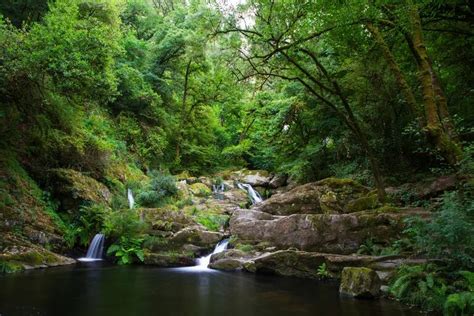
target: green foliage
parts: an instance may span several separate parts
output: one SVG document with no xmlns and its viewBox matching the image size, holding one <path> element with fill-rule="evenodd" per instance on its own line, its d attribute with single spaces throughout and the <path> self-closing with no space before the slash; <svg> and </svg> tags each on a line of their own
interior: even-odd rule
<svg viewBox="0 0 474 316">
<path fill-rule="evenodd" d="M 178 193 L 178 189 L 176 185 L 176 181 L 174 177 L 168 174 L 163 173 L 159 171 L 153 171 L 149 173 L 151 179 L 149 184 L 146 189 L 140 192 L 137 196 L 137 200 L 140 205 L 147 207 L 156 207 L 164 205 L 168 202 L 170 197 L 174 196 Z"/>
<path fill-rule="evenodd" d="M 107 237 L 111 237 L 116 239 L 121 237 L 128 238 L 134 238 L 143 234 L 146 228 L 146 224 L 140 220 L 138 213 L 134 210 L 124 209 L 125 210 L 113 211 L 105 218 L 103 231 Z"/>
<path fill-rule="evenodd" d="M 322 279 L 326 279 L 330 277 L 330 274 L 327 268 L 327 267 L 326 263 L 322 263 L 318 268 L 317 271 L 317 275 Z"/>
<path fill-rule="evenodd" d="M 198 213 L 196 221 L 201 224 L 211 231 L 218 231 L 224 227 L 228 222 L 230 217 L 228 215 L 224 215 L 208 213 Z"/>
<path fill-rule="evenodd" d="M 145 239 L 137 238 L 132 238 L 125 236 L 121 236 L 119 240 L 110 246 L 107 251 L 107 255 L 114 255 L 120 265 L 125 265 L 130 264 L 138 260 L 139 261 L 144 262 L 144 253 L 142 248 L 143 240 Z"/>
<path fill-rule="evenodd" d="M 474 268 L 474 202 L 471 198 L 470 192 L 465 192 L 464 196 L 457 192 L 453 192 L 444 194 L 443 203 L 440 210 L 434 214 L 432 220 L 427 222 L 420 219 L 414 218 L 408 220 L 408 227 L 404 233 L 414 242 L 414 246 L 422 252 L 426 252 L 428 255 L 447 260 L 454 267 L 472 269 Z"/>
<path fill-rule="evenodd" d="M 397 276 L 390 287 L 390 292 L 398 299 L 405 303 L 418 305 L 427 310 L 441 310 L 447 295 L 447 288 L 446 281 L 442 278 L 439 277 L 436 267 L 432 265 L 418 266 L 402 266 L 397 272 Z"/>
</svg>

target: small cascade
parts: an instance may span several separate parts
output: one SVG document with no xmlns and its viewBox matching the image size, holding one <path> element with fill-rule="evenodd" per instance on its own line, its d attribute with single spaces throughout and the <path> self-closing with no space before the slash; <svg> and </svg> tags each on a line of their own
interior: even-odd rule
<svg viewBox="0 0 474 316">
<path fill-rule="evenodd" d="M 103 252 L 105 238 L 103 234 L 96 234 L 92 240 L 87 252 L 86 257 L 80 258 L 78 260 L 83 262 L 98 261 L 102 260 L 102 256 Z"/>
<path fill-rule="evenodd" d="M 218 185 L 212 185 L 213 193 L 214 198 L 219 200 L 223 200 L 224 198 L 225 185 L 226 184 L 222 183 Z"/>
<path fill-rule="evenodd" d="M 133 209 L 135 201 L 133 195 L 132 190 L 129 188 L 127 191 L 127 196 L 130 210 L 131 209 Z"/>
<path fill-rule="evenodd" d="M 242 183 L 237 183 L 238 188 L 247 191 L 248 194 L 251 200 L 253 205 L 254 205 L 263 201 L 263 200 L 259 193 L 253 189 L 253 188 L 250 184 Z"/>
<path fill-rule="evenodd" d="M 227 248 L 229 241 L 228 239 L 223 239 L 225 240 L 220 241 L 215 247 L 212 253 L 206 256 L 202 257 L 198 259 L 196 268 L 201 269 L 207 269 L 208 266 L 212 255 L 215 254 L 222 252 L 227 249 Z"/>
<path fill-rule="evenodd" d="M 218 185 L 212 185 L 213 191 L 213 193 L 217 194 L 222 193 L 225 191 L 225 187 L 224 183 L 222 183 Z"/>
</svg>

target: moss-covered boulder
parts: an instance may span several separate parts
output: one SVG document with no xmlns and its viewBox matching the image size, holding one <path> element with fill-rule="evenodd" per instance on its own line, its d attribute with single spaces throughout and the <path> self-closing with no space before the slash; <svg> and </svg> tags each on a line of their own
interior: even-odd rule
<svg viewBox="0 0 474 316">
<path fill-rule="evenodd" d="M 283 193 L 274 195 L 259 205 L 258 210 L 277 215 L 306 214 L 322 214 L 320 213 L 330 214 L 349 213 L 355 210 L 353 208 L 359 209 L 362 203 L 353 203 L 356 207 L 347 208 L 351 201 L 360 199 L 368 194 L 369 190 L 354 180 L 348 179 L 328 178 L 317 182 L 305 184 Z M 372 207 L 370 202 L 368 208 Z"/>
<path fill-rule="evenodd" d="M 212 193 L 211 189 L 209 187 L 202 183 L 195 183 L 191 185 L 190 184 L 189 189 L 193 195 L 200 197 L 207 197 L 211 195 Z"/>
<path fill-rule="evenodd" d="M 209 264 L 209 268 L 217 270 L 227 271 L 231 271 L 242 270 L 244 266 L 244 261 L 243 261 L 239 259 L 228 258 L 224 258 L 224 259 L 217 260 Z"/>
<path fill-rule="evenodd" d="M 152 231 L 177 232 L 182 229 L 196 224 L 192 217 L 185 212 L 181 210 L 172 209 L 171 207 L 165 207 L 161 208 L 143 208 L 138 210 L 138 212 L 142 213 L 146 222 L 150 224 Z"/>
<path fill-rule="evenodd" d="M 178 251 L 165 251 L 156 253 L 154 252 L 145 251 L 144 256 L 144 264 L 150 265 L 154 265 L 162 267 L 174 267 L 195 266 L 195 261 L 194 255 L 192 252 Z"/>
<path fill-rule="evenodd" d="M 401 233 L 404 228 L 404 219 L 410 216 L 429 216 L 429 212 L 413 209 L 402 209 L 400 210 L 383 212 L 365 211 L 347 214 L 295 214 L 288 216 L 275 216 L 263 212 L 248 210 L 238 210 L 233 213 L 230 222 L 230 232 L 237 237 L 239 243 L 254 244 L 265 242 L 280 249 L 286 249 L 290 247 L 294 247 L 301 250 L 342 254 L 356 253 L 362 243 L 371 237 L 381 244 L 388 244 Z"/>
<path fill-rule="evenodd" d="M 170 239 L 170 243 L 174 245 L 178 245 L 191 244 L 206 248 L 211 248 L 215 246 L 223 237 L 223 233 L 208 231 L 203 228 L 199 226 L 191 226 L 183 229 L 174 234 Z"/>
<path fill-rule="evenodd" d="M 61 203 L 62 209 L 71 210 L 78 209 L 80 205 L 86 202 L 101 204 L 108 204 L 111 200 L 111 194 L 108 188 L 103 184 L 94 179 L 75 170 L 69 169 L 53 169 L 51 172 L 50 184 L 55 196 Z"/>
<path fill-rule="evenodd" d="M 380 293 L 381 282 L 377 274 L 374 270 L 368 268 L 360 267 L 346 267 L 342 272 L 341 281 L 339 291 L 341 294 L 346 295 L 357 298 L 371 298 L 378 297 Z"/>
</svg>

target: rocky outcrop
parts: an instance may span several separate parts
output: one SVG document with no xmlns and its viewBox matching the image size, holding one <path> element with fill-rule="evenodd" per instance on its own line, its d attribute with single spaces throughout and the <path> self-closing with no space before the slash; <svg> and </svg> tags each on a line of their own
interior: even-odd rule
<svg viewBox="0 0 474 316">
<path fill-rule="evenodd" d="M 193 226 L 191 227 L 187 227 L 181 230 L 172 236 L 169 240 L 170 243 L 174 245 L 179 245 L 190 244 L 206 248 L 211 248 L 215 246 L 223 237 L 223 233 L 208 231 L 199 226 Z"/>
<path fill-rule="evenodd" d="M 289 191 L 279 194 L 274 195 L 270 198 L 259 205 L 258 210 L 276 215 L 307 214 L 319 214 L 323 213 L 328 214 L 348 213 L 354 211 L 373 208 L 377 205 L 371 201 L 365 206 L 362 202 L 357 203 L 357 208 L 349 207 L 355 201 L 364 197 L 369 193 L 369 190 L 355 181 L 350 179 L 341 179 L 329 178 L 320 181 L 299 186 Z"/>
<path fill-rule="evenodd" d="M 339 291 L 341 294 L 346 295 L 357 298 L 373 298 L 379 296 L 380 292 L 380 288 L 382 284 L 377 274 L 374 270 L 368 268 L 364 268 L 346 267 L 342 272 L 341 281 Z"/>
<path fill-rule="evenodd" d="M 8 244 L 11 246 L 2 247 L 0 244 L 0 272 L 15 272 L 25 270 L 72 264 L 76 262 L 75 260 L 52 252 L 42 247 L 33 244 L 14 236 L 4 236 L 3 244 Z"/>
<path fill-rule="evenodd" d="M 143 208 L 138 210 L 138 212 L 143 214 L 146 221 L 151 224 L 151 229 L 155 231 L 172 232 L 177 232 L 182 229 L 196 224 L 192 217 L 187 214 L 181 210 L 175 210 L 168 208 Z"/>
<path fill-rule="evenodd" d="M 171 252 L 173 251 L 156 253 L 146 251 L 144 255 L 144 264 L 150 265 L 154 265 L 162 267 L 178 267 L 191 266 L 195 265 L 195 261 L 194 257 L 192 253 L 180 252 Z"/>
<path fill-rule="evenodd" d="M 419 215 L 427 215 L 427 212 L 408 210 L 389 210 L 385 212 L 366 211 L 347 214 L 295 214 L 288 216 L 275 216 L 263 212 L 251 210 L 239 210 L 234 212 L 230 222 L 230 231 L 242 243 L 256 244 L 264 241 L 281 249 L 293 247 L 301 250 L 345 254 L 356 252 L 361 244 L 369 237 L 375 239 L 379 243 L 386 243 L 397 236 L 403 229 L 403 219 L 408 216 Z"/>
<path fill-rule="evenodd" d="M 62 210 L 76 210 L 85 202 L 108 204 L 111 200 L 111 194 L 108 188 L 103 184 L 92 178 L 72 169 L 55 169 L 50 172 L 54 185 L 53 189 L 55 197 L 60 201 Z"/>
</svg>

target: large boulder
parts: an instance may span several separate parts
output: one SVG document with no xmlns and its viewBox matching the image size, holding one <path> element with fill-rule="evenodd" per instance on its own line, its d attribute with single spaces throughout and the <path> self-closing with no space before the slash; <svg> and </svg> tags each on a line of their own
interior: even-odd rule
<svg viewBox="0 0 474 316">
<path fill-rule="evenodd" d="M 356 252 L 362 243 L 369 238 L 373 238 L 379 243 L 389 243 L 392 239 L 397 237 L 404 227 L 403 220 L 408 216 L 419 215 L 423 216 L 429 213 L 416 210 L 405 210 L 389 209 L 385 212 L 367 211 L 345 214 L 295 214 L 288 216 L 275 216 L 260 211 L 238 210 L 233 213 L 230 222 L 230 228 L 231 234 L 236 236 L 239 242 L 254 244 L 264 242 L 282 249 L 293 247 L 301 250 L 345 254 Z"/>
<path fill-rule="evenodd" d="M 368 268 L 360 267 L 345 267 L 342 273 L 341 281 L 339 291 L 341 294 L 346 295 L 353 297 L 360 298 L 371 298 L 379 296 L 381 284 L 381 282 L 377 274 L 374 270 Z"/>
<path fill-rule="evenodd" d="M 172 251 L 155 253 L 146 251 L 144 255 L 144 264 L 150 265 L 154 265 L 162 267 L 178 267 L 191 266 L 195 265 L 195 259 L 192 253 L 184 252 L 180 252 Z"/>
<path fill-rule="evenodd" d="M 53 182 L 52 188 L 55 196 L 61 203 L 62 208 L 66 210 L 71 210 L 78 209 L 80 205 L 86 202 L 108 204 L 111 200 L 111 193 L 105 185 L 90 177 L 72 169 L 55 169 L 51 171 L 51 179 Z"/>
<path fill-rule="evenodd" d="M 271 189 L 276 189 L 285 186 L 287 183 L 288 176 L 284 174 L 276 174 L 271 180 L 268 185 Z"/>
<path fill-rule="evenodd" d="M 371 199 L 366 207 L 360 205 L 363 203 L 357 203 L 357 208 L 355 209 L 348 206 L 351 202 L 362 198 L 369 194 L 369 190 L 355 181 L 350 179 L 344 179 L 328 178 L 317 182 L 304 184 L 284 193 L 274 195 L 259 205 L 258 210 L 277 215 L 303 214 L 338 213 L 347 213 L 364 209 L 368 209 L 376 207 Z"/>
<path fill-rule="evenodd" d="M 223 233 L 208 231 L 201 227 L 202 226 L 195 226 L 187 227 L 181 230 L 176 233 L 170 238 L 169 242 L 174 245 L 180 245 L 191 244 L 206 248 L 211 248 L 215 246 L 223 237 Z"/>
<path fill-rule="evenodd" d="M 174 210 L 170 208 L 164 208 L 144 208 L 137 210 L 142 214 L 143 214 L 146 221 L 151 224 L 152 230 L 157 231 L 162 231 L 177 232 L 184 228 L 191 226 L 196 224 L 192 217 L 181 210 Z"/>
<path fill-rule="evenodd" d="M 251 267 L 252 272 L 268 273 L 288 276 L 292 276 L 304 278 L 318 278 L 322 277 L 318 273 L 318 269 L 324 264 L 330 275 L 334 277 L 338 277 L 344 267 L 348 266 L 359 267 L 367 266 L 378 260 L 378 257 L 368 256 L 346 255 L 339 255 L 323 253 L 291 250 L 283 250 L 261 255 L 246 261 L 252 261 L 252 264 L 246 264 L 245 267 Z"/>
</svg>

